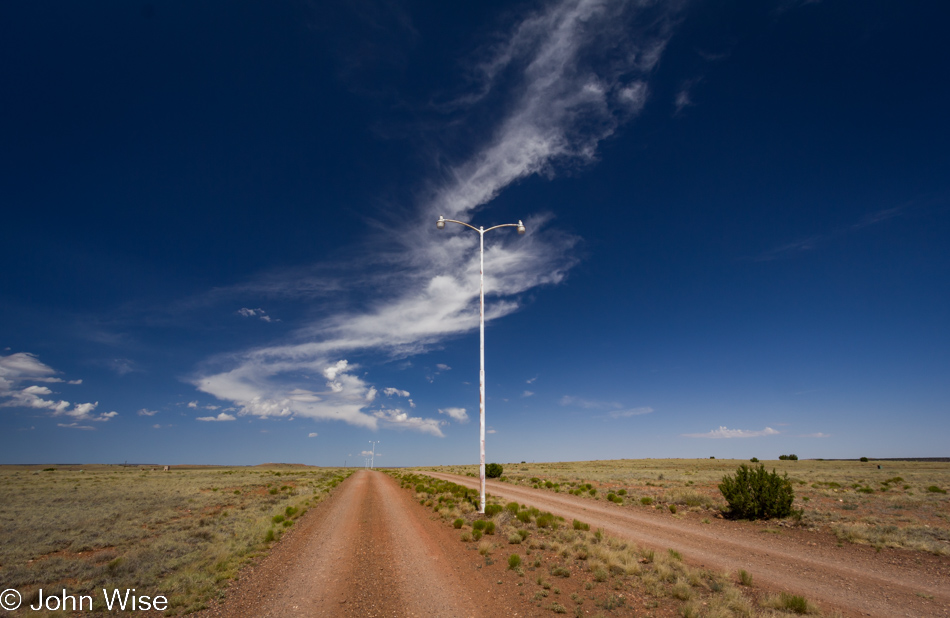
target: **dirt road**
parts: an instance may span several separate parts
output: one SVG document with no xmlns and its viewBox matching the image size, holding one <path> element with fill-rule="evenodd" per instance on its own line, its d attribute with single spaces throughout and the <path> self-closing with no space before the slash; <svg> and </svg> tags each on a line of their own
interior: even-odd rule
<svg viewBox="0 0 950 618">
<path fill-rule="evenodd" d="M 462 565 L 471 564 L 471 556 L 459 542 L 457 534 L 427 514 L 391 477 L 379 472 L 361 470 L 341 484 L 330 497 L 305 516 L 300 523 L 261 563 L 234 582 L 223 604 L 197 614 L 206 617 L 228 617 L 281 618 L 303 616 L 361 617 L 392 616 L 524 616 L 523 611 L 508 603 L 503 595 L 488 597 L 485 593 L 492 585 L 481 572 Z"/>
<path fill-rule="evenodd" d="M 505 483 L 488 481 L 487 491 L 493 495 L 546 510 L 570 520 L 577 518 L 616 537 L 632 541 L 642 546 L 662 550 L 670 548 L 680 552 L 689 563 L 733 571 L 744 569 L 753 575 L 755 581 L 775 590 L 805 595 L 823 606 L 837 608 L 847 615 L 891 617 L 900 616 L 950 616 L 950 558 L 887 548 L 879 553 L 871 547 L 847 544 L 839 546 L 831 536 L 785 529 L 781 534 L 763 534 L 761 527 L 714 519 L 707 524 L 662 513 L 581 498 L 566 494 L 514 486 Z M 467 487 L 478 488 L 478 479 L 447 474 L 426 473 Z"/>
</svg>

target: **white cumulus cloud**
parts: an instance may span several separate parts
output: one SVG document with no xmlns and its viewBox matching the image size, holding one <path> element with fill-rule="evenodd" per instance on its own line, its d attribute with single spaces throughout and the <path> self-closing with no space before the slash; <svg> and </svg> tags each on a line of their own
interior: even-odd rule
<svg viewBox="0 0 950 618">
<path fill-rule="evenodd" d="M 460 423 L 467 423 L 469 419 L 467 412 L 465 408 L 451 407 L 438 410 L 439 414 L 443 414 Z"/>
<path fill-rule="evenodd" d="M 221 422 L 232 421 L 236 420 L 236 417 L 224 412 L 220 412 L 217 416 L 197 417 L 196 421 L 213 422 Z"/>
<path fill-rule="evenodd" d="M 54 417 L 65 416 L 73 419 L 73 423 L 60 423 L 59 426 L 93 430 L 93 426 L 79 426 L 78 421 L 105 422 L 119 415 L 115 411 L 97 414 L 93 413 L 99 402 L 76 403 L 48 397 L 55 394 L 53 390 L 47 386 L 34 384 L 23 385 L 27 382 L 33 382 L 75 385 L 81 383 L 81 380 L 65 382 L 63 379 L 55 377 L 56 371 L 39 360 L 37 356 L 29 353 L 17 353 L 6 356 L 0 356 L 0 407 L 16 407 L 46 410 Z"/>
<path fill-rule="evenodd" d="M 763 430 L 753 430 L 729 429 L 721 425 L 718 429 L 703 433 L 697 433 L 681 434 L 685 437 L 721 439 L 732 438 L 749 438 L 777 435 L 781 432 L 766 426 Z"/>
</svg>

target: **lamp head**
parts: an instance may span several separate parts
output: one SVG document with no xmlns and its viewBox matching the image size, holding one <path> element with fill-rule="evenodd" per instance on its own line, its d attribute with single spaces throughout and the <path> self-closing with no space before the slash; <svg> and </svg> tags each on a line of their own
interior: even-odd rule
<svg viewBox="0 0 950 618">
<path fill-rule="evenodd" d="M 437 228 L 441 230 L 442 229 L 444 229 L 445 225 L 445 221 L 443 216 L 440 215 L 440 216 L 437 222 Z"/>
<path fill-rule="evenodd" d="M 517 226 L 517 231 L 519 235 L 523 235 L 525 233 L 526 229 L 524 225 L 520 219 Z"/>
</svg>

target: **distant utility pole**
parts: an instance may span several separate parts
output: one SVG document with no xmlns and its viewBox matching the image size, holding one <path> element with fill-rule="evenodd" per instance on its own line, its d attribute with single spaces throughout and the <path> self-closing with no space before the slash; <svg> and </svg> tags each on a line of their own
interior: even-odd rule
<svg viewBox="0 0 950 618">
<path fill-rule="evenodd" d="M 375 447 L 380 441 L 368 441 L 373 444 L 371 464 L 369 468 L 374 469 Z"/>
</svg>

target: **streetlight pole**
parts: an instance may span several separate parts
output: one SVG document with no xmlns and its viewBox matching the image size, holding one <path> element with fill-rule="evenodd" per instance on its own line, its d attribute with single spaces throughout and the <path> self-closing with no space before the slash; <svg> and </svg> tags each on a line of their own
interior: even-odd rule
<svg viewBox="0 0 950 618">
<path fill-rule="evenodd" d="M 503 224 L 494 226 L 487 229 L 481 226 L 477 228 L 467 223 L 461 221 L 446 219 L 441 215 L 437 223 L 437 229 L 444 229 L 446 221 L 462 225 L 478 232 L 480 236 L 480 370 L 479 374 L 480 384 L 479 388 L 480 436 L 480 508 L 479 513 L 484 514 L 486 505 L 485 490 L 486 481 L 485 466 L 485 405 L 486 401 L 485 386 L 485 366 L 484 355 L 485 341 L 484 318 L 484 236 L 485 232 L 504 227 L 516 227 L 519 235 L 524 235 L 525 227 L 520 219 L 517 224 Z"/>
<path fill-rule="evenodd" d="M 372 455 L 371 464 L 370 469 L 374 469 L 375 448 L 376 444 L 377 444 L 381 441 L 368 441 L 373 444 Z"/>
</svg>

